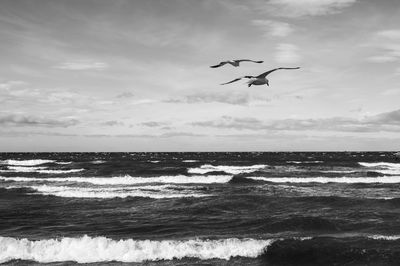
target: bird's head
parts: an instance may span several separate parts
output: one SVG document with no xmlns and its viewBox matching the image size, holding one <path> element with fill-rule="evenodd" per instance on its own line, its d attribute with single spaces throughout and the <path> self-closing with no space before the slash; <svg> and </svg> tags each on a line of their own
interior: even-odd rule
<svg viewBox="0 0 400 266">
<path fill-rule="evenodd" d="M 266 79 L 266 85 L 269 86 L 269 81 L 270 80 Z"/>
</svg>

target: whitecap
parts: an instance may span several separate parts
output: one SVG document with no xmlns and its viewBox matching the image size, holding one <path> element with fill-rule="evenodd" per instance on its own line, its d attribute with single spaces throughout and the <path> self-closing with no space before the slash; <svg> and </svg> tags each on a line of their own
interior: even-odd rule
<svg viewBox="0 0 400 266">
<path fill-rule="evenodd" d="M 48 195 L 60 197 L 73 198 L 96 198 L 101 199 L 120 198 L 135 197 L 159 199 L 168 198 L 202 197 L 211 196 L 206 194 L 201 194 L 189 189 L 182 191 L 176 191 L 167 186 L 165 187 L 150 186 L 146 187 L 121 187 L 101 188 L 85 187 L 55 186 L 41 185 L 39 186 L 27 186 L 24 188 L 29 188 L 35 190 L 37 194 L 44 195 Z"/>
<path fill-rule="evenodd" d="M 250 173 L 264 168 L 268 166 L 263 164 L 261 165 L 242 166 L 238 166 L 218 165 L 216 166 L 208 164 L 206 164 L 199 167 L 194 168 L 190 168 L 188 169 L 188 173 L 195 174 L 205 174 L 209 172 L 218 171 L 222 171 L 226 173 L 231 174 Z"/>
<path fill-rule="evenodd" d="M 19 182 L 32 181 L 60 182 L 68 182 L 85 183 L 89 183 L 97 185 L 132 185 L 150 183 L 159 183 L 182 184 L 203 184 L 222 183 L 226 183 L 231 180 L 232 176 L 226 175 L 219 175 L 197 176 L 186 176 L 182 175 L 172 176 L 144 177 L 134 177 L 127 175 L 126 176 L 114 177 L 80 177 L 38 178 L 10 177 L 0 177 L 0 179 L 5 180 L 11 180 Z"/>
<path fill-rule="evenodd" d="M 274 241 L 272 240 L 242 239 L 232 238 L 213 240 L 189 239 L 191 240 L 141 240 L 127 239 L 115 240 L 104 237 L 91 237 L 85 236 L 77 238 L 72 238 L 48 239 L 33 241 L 26 239 L 19 239 L 8 237 L 0 237 L 0 264 L 12 260 L 30 260 L 42 263 L 48 263 L 64 261 L 72 261 L 80 263 L 90 263 L 110 261 L 129 262 L 137 262 L 181 259 L 185 257 L 194 258 L 205 260 L 214 258 L 228 260 L 232 257 L 238 256 L 254 258 L 262 254 L 267 247 Z"/>
<path fill-rule="evenodd" d="M 5 164 L 19 166 L 32 166 L 39 165 L 49 163 L 51 163 L 55 161 L 53 160 L 35 159 L 33 160 L 17 160 L 10 159 L 2 161 L 3 164 Z"/>
<path fill-rule="evenodd" d="M 273 178 L 263 177 L 246 177 L 246 178 L 260 181 L 264 181 L 276 183 L 400 183 L 400 176 L 384 176 L 380 177 L 309 177 L 305 178 L 285 177 L 277 177 Z"/>
</svg>

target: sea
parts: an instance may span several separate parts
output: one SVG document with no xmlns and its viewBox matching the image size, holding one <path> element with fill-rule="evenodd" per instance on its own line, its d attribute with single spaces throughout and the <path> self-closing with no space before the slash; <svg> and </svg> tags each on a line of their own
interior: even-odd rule
<svg viewBox="0 0 400 266">
<path fill-rule="evenodd" d="M 0 153 L 0 263 L 6 265 L 183 265 L 400 265 L 400 158 L 395 152 L 262 152 L 140 153 Z"/>
</svg>

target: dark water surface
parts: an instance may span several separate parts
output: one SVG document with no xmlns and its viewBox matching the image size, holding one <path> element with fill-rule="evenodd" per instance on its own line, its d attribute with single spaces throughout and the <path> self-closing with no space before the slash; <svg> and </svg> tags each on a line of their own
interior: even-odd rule
<svg viewBox="0 0 400 266">
<path fill-rule="evenodd" d="M 373 152 L 279 153 L 20 153 L 0 153 L 0 263 L 12 265 L 38 264 L 65 265 L 88 263 L 92 265 L 324 265 L 400 265 L 400 159 L 392 152 Z"/>
</svg>

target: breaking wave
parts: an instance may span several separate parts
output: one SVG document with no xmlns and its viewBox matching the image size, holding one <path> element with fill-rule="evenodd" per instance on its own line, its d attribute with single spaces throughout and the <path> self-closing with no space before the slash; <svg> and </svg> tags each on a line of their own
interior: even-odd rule
<svg viewBox="0 0 400 266">
<path fill-rule="evenodd" d="M 223 175 L 195 176 L 185 176 L 181 175 L 175 176 L 144 177 L 134 177 L 127 175 L 126 176 L 105 178 L 101 177 L 81 177 L 49 178 L 38 178 L 16 177 L 0 177 L 0 179 L 5 181 L 10 180 L 20 182 L 42 181 L 53 182 L 68 182 L 85 183 L 89 183 L 97 185 L 130 185 L 150 183 L 158 183 L 181 184 L 202 184 L 221 183 L 225 183 L 229 182 L 232 176 L 227 175 Z"/>
<path fill-rule="evenodd" d="M 400 235 L 391 235 L 387 236 L 383 235 L 371 235 L 373 236 L 369 236 L 367 237 L 372 239 L 379 240 L 393 241 L 398 240 L 400 239 Z"/>
<path fill-rule="evenodd" d="M 8 166 L 8 170 L 0 170 L 0 172 L 7 172 L 16 173 L 20 172 L 27 173 L 38 173 L 51 174 L 55 174 L 74 173 L 83 171 L 86 170 L 82 168 L 80 169 L 64 169 L 66 170 L 58 169 L 59 170 L 55 169 L 51 170 L 52 169 L 47 169 L 47 167 L 37 167 L 19 166 Z"/>
<path fill-rule="evenodd" d="M 41 195 L 46 195 L 69 198 L 97 198 L 101 199 L 120 198 L 135 197 L 159 199 L 168 198 L 200 197 L 212 196 L 210 195 L 197 193 L 196 191 L 188 189 L 183 191 L 174 190 L 173 187 L 163 186 L 128 187 L 130 188 L 123 187 L 101 188 L 58 186 L 39 185 L 41 186 L 28 186 L 27 188 L 33 189 L 37 193 Z"/>
<path fill-rule="evenodd" d="M 33 160 L 16 160 L 8 159 L 10 160 L 5 160 L 1 162 L 4 164 L 19 166 L 34 166 L 49 163 L 56 162 L 53 160 L 35 159 Z"/>
<path fill-rule="evenodd" d="M 90 263 L 107 261 L 136 262 L 165 260 L 180 259 L 184 258 L 215 259 L 213 258 L 228 260 L 232 257 L 237 256 L 255 258 L 262 254 L 266 248 L 274 241 L 272 240 L 241 239 L 231 238 L 215 240 L 203 240 L 199 239 L 185 240 L 164 240 L 160 241 L 150 240 L 135 240 L 131 239 L 123 240 L 115 240 L 104 237 L 91 237 L 85 236 L 78 238 L 72 238 L 50 239 L 34 241 L 26 239 L 17 239 L 9 237 L 0 237 L 0 264 L 12 260 L 32 260 L 37 262 L 46 263 L 65 261 L 74 261 L 80 263 Z"/>
<path fill-rule="evenodd" d="M 263 181 L 277 183 L 400 183 L 400 176 L 384 176 L 380 177 L 324 177 L 309 177 L 305 178 L 283 177 L 270 178 L 264 177 L 246 177 L 246 178 L 259 181 Z"/>
<path fill-rule="evenodd" d="M 364 167 L 372 168 L 375 170 L 373 171 L 379 172 L 385 174 L 396 175 L 400 175 L 400 163 L 379 162 L 374 163 L 360 162 L 359 162 L 359 166 L 360 165 Z"/>
<path fill-rule="evenodd" d="M 188 169 L 188 173 L 195 174 L 205 174 L 209 172 L 220 171 L 222 171 L 229 174 L 233 174 L 250 173 L 264 168 L 268 166 L 266 165 L 262 165 L 242 166 L 227 166 L 223 165 L 215 166 L 208 164 L 206 164 L 199 167 L 194 168 L 190 168 Z"/>
</svg>

